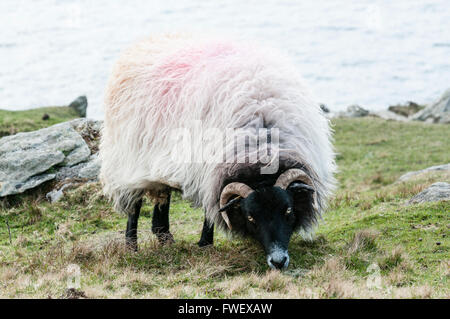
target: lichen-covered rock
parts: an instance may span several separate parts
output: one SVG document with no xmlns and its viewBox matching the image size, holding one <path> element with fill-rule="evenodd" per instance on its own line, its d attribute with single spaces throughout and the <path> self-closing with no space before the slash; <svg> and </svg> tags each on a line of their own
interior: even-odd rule
<svg viewBox="0 0 450 319">
<path fill-rule="evenodd" d="M 342 111 L 334 114 L 329 117 L 333 118 L 334 117 L 347 118 L 364 117 L 369 115 L 369 111 L 365 109 L 360 106 L 355 104 L 356 105 L 351 105 L 347 107 L 346 111 Z"/>
<path fill-rule="evenodd" d="M 401 182 L 409 180 L 414 177 L 425 173 L 427 172 L 438 171 L 450 171 L 450 163 L 447 164 L 439 165 L 429 167 L 421 170 L 409 172 L 404 174 L 398 180 L 398 182 Z"/>
<path fill-rule="evenodd" d="M 450 124 L 450 89 L 448 89 L 438 100 L 431 104 L 421 111 L 413 115 L 411 119 L 415 120 L 428 122 L 435 123 L 443 123 Z"/>
<path fill-rule="evenodd" d="M 382 118 L 382 119 L 389 120 L 401 121 L 404 122 L 408 120 L 406 117 L 399 115 L 391 111 L 387 110 L 381 110 L 383 111 L 379 111 L 371 112 L 370 115 Z"/>
<path fill-rule="evenodd" d="M 425 108 L 425 106 L 424 105 L 420 105 L 414 102 L 410 101 L 403 105 L 400 104 L 398 105 L 389 106 L 388 110 L 399 115 L 404 117 L 408 117 L 414 114 L 415 114 Z"/>
<path fill-rule="evenodd" d="M 100 162 L 98 158 L 98 154 L 93 154 L 89 159 L 85 166 L 80 169 L 78 176 L 85 179 L 92 180 L 97 180 L 100 170 Z"/>
<path fill-rule="evenodd" d="M 44 173 L 56 165 L 67 166 L 74 165 L 83 161 L 87 160 L 91 153 L 89 148 L 80 135 L 67 123 L 58 124 L 51 127 L 32 132 L 20 133 L 0 139 L 0 196 L 3 196 L 20 193 L 26 190 L 37 186 L 43 182 L 49 180 L 55 174 L 47 174 L 37 179 L 32 177 Z"/>
<path fill-rule="evenodd" d="M 0 190 L 1 193 L 5 193 L 7 195 L 17 194 L 36 187 L 46 182 L 55 178 L 55 174 L 39 174 L 41 175 L 36 175 L 29 178 L 25 181 L 23 182 L 9 183 L 5 183 L 4 185 L 5 187 L 1 189 Z M 4 183 L 0 182 L 0 185 L 2 185 Z M 5 195 L 1 194 L 0 197 Z"/>
<path fill-rule="evenodd" d="M 88 104 L 86 96 L 79 96 L 78 98 L 73 101 L 69 104 L 69 107 L 75 110 L 80 116 L 81 117 L 86 117 L 86 112 Z"/>
<path fill-rule="evenodd" d="M 321 110 L 325 113 L 330 113 L 330 109 L 324 104 L 320 104 L 320 106 Z"/>
<path fill-rule="evenodd" d="M 76 119 L 69 122 L 72 126 L 81 136 L 85 141 L 89 147 L 92 153 L 97 153 L 99 145 L 100 139 L 100 131 L 103 123 L 104 122 L 90 119 Z"/>
<path fill-rule="evenodd" d="M 90 156 L 98 150 L 99 133 L 101 122 L 85 119 L 78 119 L 73 121 L 62 123 L 36 131 L 7 136 L 0 139 L 0 197 L 21 193 L 37 186 L 47 181 L 54 179 L 61 181 L 67 178 L 73 178 L 91 180 L 95 180 L 100 165 L 97 161 L 97 156 Z"/>
<path fill-rule="evenodd" d="M 65 158 L 64 154 L 60 150 L 48 149 L 38 150 L 34 152 L 21 152 L 21 150 L 6 152 L 8 145 L 2 145 L 0 142 L 0 196 L 3 196 L 20 193 L 28 189 L 40 184 L 39 181 L 43 182 L 55 177 L 55 174 L 45 174 L 49 169 L 55 165 L 63 162 Z M 38 179 L 31 180 L 31 177 L 40 175 Z"/>
<path fill-rule="evenodd" d="M 433 202 L 445 200 L 450 200 L 450 184 L 443 182 L 438 182 L 433 184 L 429 187 L 413 197 L 408 202 L 408 204 L 413 204 L 429 202 Z"/>
<path fill-rule="evenodd" d="M 70 167 L 63 167 L 59 168 L 57 173 L 55 177 L 57 181 L 62 181 L 67 179 L 76 180 L 97 180 L 100 168 L 100 165 L 97 154 L 92 154 L 87 161 L 78 164 Z"/>
<path fill-rule="evenodd" d="M 64 185 L 59 189 L 55 189 L 50 192 L 46 194 L 46 198 L 51 202 L 53 203 L 59 201 L 64 195 L 63 191 L 67 188 L 73 185 L 71 184 L 73 183 L 69 183 Z"/>
</svg>

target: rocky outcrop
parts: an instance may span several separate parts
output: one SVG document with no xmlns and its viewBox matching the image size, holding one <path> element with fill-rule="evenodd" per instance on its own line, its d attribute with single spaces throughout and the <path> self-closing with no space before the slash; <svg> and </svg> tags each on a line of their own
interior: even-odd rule
<svg viewBox="0 0 450 319">
<path fill-rule="evenodd" d="M 450 184 L 443 182 L 438 182 L 433 184 L 429 187 L 413 197 L 408 202 L 408 204 L 415 204 L 429 202 L 433 202 L 445 200 L 450 200 Z"/>
<path fill-rule="evenodd" d="M 363 117 L 369 115 L 369 111 L 365 109 L 360 106 L 355 104 L 356 105 L 351 105 L 347 107 L 346 111 L 341 112 L 337 113 L 337 117 L 353 118 L 358 117 Z"/>
<path fill-rule="evenodd" d="M 86 117 L 88 103 L 87 101 L 87 97 L 85 96 L 80 96 L 69 104 L 69 107 L 75 110 L 80 116 L 81 117 Z"/>
<path fill-rule="evenodd" d="M 321 104 L 319 105 L 321 109 L 324 113 L 330 113 L 330 111 L 328 107 L 324 104 Z"/>
<path fill-rule="evenodd" d="M 388 110 L 374 111 L 369 111 L 358 105 L 349 105 L 345 111 L 336 112 L 332 112 L 323 104 L 320 105 L 327 118 L 355 118 L 360 117 L 373 116 L 388 120 L 402 121 L 402 122 L 414 120 L 423 121 L 430 123 L 450 123 L 450 89 L 448 89 L 437 101 L 427 106 L 421 105 L 410 101 L 403 105 L 399 105 L 389 106 Z"/>
<path fill-rule="evenodd" d="M 400 105 L 402 104 L 390 106 L 388 107 L 388 111 L 392 112 L 398 115 L 406 118 L 415 114 L 425 108 L 425 106 L 424 105 L 420 105 L 414 102 L 410 101 L 403 105 Z"/>
<path fill-rule="evenodd" d="M 383 111 L 379 111 L 371 112 L 370 115 L 372 116 L 379 117 L 386 120 L 392 120 L 404 122 L 408 121 L 407 117 L 402 116 L 395 113 L 391 111 L 387 110 L 381 110 Z"/>
<path fill-rule="evenodd" d="M 406 173 L 399 178 L 397 182 L 402 182 L 407 181 L 419 175 L 421 175 L 430 172 L 436 172 L 440 171 L 445 172 L 450 172 L 450 163 L 446 164 L 433 166 L 420 170 Z"/>
<path fill-rule="evenodd" d="M 371 111 L 367 110 L 360 106 L 355 104 L 356 105 L 351 105 L 344 111 L 339 112 L 335 113 L 328 113 L 325 115 L 329 118 L 355 118 L 371 116 L 378 117 L 388 120 L 407 121 L 407 118 L 399 115 L 393 112 L 388 110 L 376 111 Z"/>
<path fill-rule="evenodd" d="M 412 120 L 423 121 L 433 123 L 443 123 L 450 124 L 450 89 L 448 89 L 438 100 L 431 104 L 421 111 L 415 114 L 411 118 Z"/>
<path fill-rule="evenodd" d="M 22 133 L 4 137 L 0 139 L 0 197 L 21 193 L 29 189 L 34 188 L 49 180 L 61 181 L 72 178 L 83 180 L 96 180 L 99 167 L 96 154 L 98 147 L 99 133 L 101 122 L 85 119 L 77 119 L 69 122 L 57 124 L 53 126 L 32 132 Z"/>
</svg>

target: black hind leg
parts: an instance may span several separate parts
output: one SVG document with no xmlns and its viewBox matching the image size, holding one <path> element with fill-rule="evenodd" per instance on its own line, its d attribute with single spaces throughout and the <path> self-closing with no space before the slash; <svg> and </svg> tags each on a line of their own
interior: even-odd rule
<svg viewBox="0 0 450 319">
<path fill-rule="evenodd" d="M 142 204 L 142 199 L 138 201 L 137 201 L 133 208 L 133 213 L 129 214 L 128 217 L 126 232 L 125 237 L 126 235 L 126 243 L 127 247 L 135 251 L 137 251 L 137 233 L 138 221 Z"/>
<path fill-rule="evenodd" d="M 158 240 L 161 244 L 171 243 L 175 242 L 174 241 L 173 237 L 169 230 L 169 213 L 171 193 L 169 192 L 166 200 L 163 204 L 159 203 L 155 204 L 153 216 L 152 221 L 152 232 L 157 236 Z"/>
<path fill-rule="evenodd" d="M 205 247 L 203 246 L 213 245 L 214 225 L 214 223 L 209 223 L 206 219 L 206 215 L 205 217 L 202 232 L 200 241 L 197 243 L 199 247 Z"/>
</svg>

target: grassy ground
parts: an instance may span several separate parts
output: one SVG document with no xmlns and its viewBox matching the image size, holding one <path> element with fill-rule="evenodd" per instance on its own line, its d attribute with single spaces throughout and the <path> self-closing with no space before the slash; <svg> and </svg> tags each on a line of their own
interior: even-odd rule
<svg viewBox="0 0 450 319">
<path fill-rule="evenodd" d="M 171 229 L 177 243 L 169 246 L 159 246 L 151 233 L 151 203 L 145 202 L 139 223 L 140 250 L 136 253 L 128 252 L 123 245 L 125 217 L 113 212 L 110 205 L 101 194 L 99 184 L 92 183 L 68 192 L 62 202 L 50 204 L 37 194 L 13 198 L 14 205 L 3 202 L 0 220 L 0 297 L 32 297 L 46 298 L 69 297 L 74 295 L 67 292 L 67 280 L 72 278 L 69 265 L 75 264 L 80 267 L 80 288 L 78 294 L 85 297 L 180 298 L 207 297 L 230 298 L 353 298 L 377 297 L 388 298 L 450 298 L 450 254 L 449 250 L 450 202 L 443 202 L 409 206 L 405 205 L 408 199 L 435 181 L 450 181 L 449 174 L 435 174 L 423 175 L 407 183 L 394 183 L 401 174 L 433 165 L 450 162 L 450 126 L 418 123 L 400 123 L 371 118 L 334 120 L 334 124 L 340 186 L 330 204 L 330 208 L 311 242 L 296 236 L 290 242 L 291 264 L 286 272 L 268 271 L 262 250 L 254 242 L 228 238 L 217 232 L 214 247 L 200 249 L 196 246 L 201 230 L 203 213 L 175 195 L 171 209 Z"/>
<path fill-rule="evenodd" d="M 24 132 L 36 130 L 42 128 L 61 122 L 70 120 L 80 117 L 75 110 L 68 107 L 46 107 L 44 108 L 39 108 L 23 111 L 12 111 L 0 110 L 0 137 L 17 133 L 18 132 Z M 48 115 L 48 119 L 44 121 L 43 117 L 46 113 Z"/>
</svg>

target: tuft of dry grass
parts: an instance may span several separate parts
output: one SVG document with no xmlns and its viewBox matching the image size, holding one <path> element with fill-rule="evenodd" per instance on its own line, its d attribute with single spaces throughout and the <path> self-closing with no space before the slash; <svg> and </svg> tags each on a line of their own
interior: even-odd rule
<svg viewBox="0 0 450 319">
<path fill-rule="evenodd" d="M 361 230 L 356 232 L 353 236 L 351 240 L 347 245 L 347 250 L 349 254 L 353 254 L 359 251 L 371 251 L 377 248 L 375 240 L 380 234 L 379 231 L 371 229 Z"/>
<path fill-rule="evenodd" d="M 32 225 L 36 223 L 41 220 L 42 216 L 42 211 L 40 207 L 38 206 L 36 202 L 34 202 L 30 204 L 28 210 L 26 211 L 28 214 L 29 219 L 29 224 Z"/>
<path fill-rule="evenodd" d="M 378 263 L 379 267 L 383 270 L 391 270 L 399 266 L 401 266 L 404 268 L 408 268 L 407 259 L 406 255 L 404 252 L 402 247 L 398 246 L 388 253 L 379 258 Z"/>
</svg>

